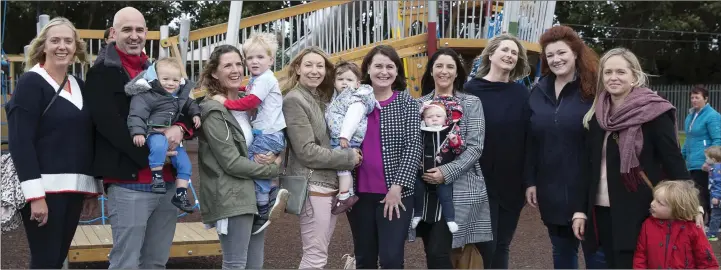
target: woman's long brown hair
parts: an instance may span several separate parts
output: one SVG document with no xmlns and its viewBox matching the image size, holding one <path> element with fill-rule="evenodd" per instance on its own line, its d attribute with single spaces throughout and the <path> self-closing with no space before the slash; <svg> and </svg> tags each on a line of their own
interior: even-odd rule
<svg viewBox="0 0 721 270">
<path fill-rule="evenodd" d="M 595 97 L 598 79 L 597 77 L 599 61 L 599 56 L 590 48 L 585 44 L 574 30 L 567 26 L 554 26 L 540 36 L 541 54 L 539 58 L 541 62 L 541 72 L 544 76 L 551 71 L 546 60 L 545 62 L 546 48 L 547 45 L 559 41 L 565 42 L 571 49 L 576 56 L 575 66 L 577 70 L 581 85 L 581 92 L 583 100 L 591 100 Z"/>
</svg>

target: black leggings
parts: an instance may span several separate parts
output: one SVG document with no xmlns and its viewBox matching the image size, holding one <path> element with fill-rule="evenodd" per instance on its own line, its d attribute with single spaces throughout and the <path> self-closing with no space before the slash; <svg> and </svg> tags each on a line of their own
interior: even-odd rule
<svg viewBox="0 0 721 270">
<path fill-rule="evenodd" d="M 452 242 L 453 237 L 448 227 L 447 223 L 442 220 L 431 224 L 421 221 L 416 228 L 417 236 L 422 237 L 426 259 L 428 269 L 454 269 L 453 265 L 451 261 Z"/>
<path fill-rule="evenodd" d="M 394 215 L 393 220 L 383 217 L 384 204 L 378 203 L 385 198 L 385 194 L 356 193 L 359 199 L 353 207 L 347 214 L 353 236 L 354 248 L 357 269 L 378 269 L 379 266 L 384 269 L 400 269 L 404 268 L 404 255 L 405 243 L 409 231 L 412 214 L 413 196 L 410 196 L 400 199 L 407 210 L 401 210 L 400 218 Z"/>
<path fill-rule="evenodd" d="M 691 170 L 690 173 L 692 178 L 696 185 L 696 188 L 699 189 L 699 196 L 700 204 L 703 208 L 705 213 L 710 215 L 710 192 L 708 187 L 709 183 L 709 173 L 705 171 L 701 170 Z"/>
<path fill-rule="evenodd" d="M 58 269 L 62 268 L 64 261 L 67 256 L 70 245 L 75 234 L 83 206 L 84 194 L 64 193 L 61 194 L 46 194 L 45 200 L 48 208 L 48 216 L 46 225 L 38 227 L 39 222 L 34 220 L 30 220 L 31 210 L 31 206 L 28 202 L 25 207 L 21 209 L 21 214 L 30 250 L 30 269 Z"/>
<path fill-rule="evenodd" d="M 613 250 L 613 237 L 611 215 L 609 207 L 595 206 L 596 223 L 598 230 L 598 239 L 600 246 L 604 253 L 608 269 L 633 269 L 633 262 L 634 250 Z"/>
<path fill-rule="evenodd" d="M 486 242 L 476 243 L 476 246 L 482 256 L 485 269 L 508 269 L 509 265 L 509 259 L 510 247 L 521 213 L 521 209 L 515 210 L 510 210 L 503 207 L 498 203 L 496 199 L 489 198 L 489 202 L 491 215 L 491 221 L 493 236 L 493 240 Z"/>
</svg>

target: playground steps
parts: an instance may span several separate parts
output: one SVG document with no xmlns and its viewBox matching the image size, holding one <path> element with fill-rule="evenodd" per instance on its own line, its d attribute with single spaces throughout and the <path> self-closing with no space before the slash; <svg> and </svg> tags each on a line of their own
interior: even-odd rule
<svg viewBox="0 0 721 270">
<path fill-rule="evenodd" d="M 177 223 L 170 255 L 171 258 L 180 257 L 209 256 L 222 255 L 222 252 L 218 236 L 214 229 L 206 230 L 201 222 L 180 223 Z M 69 263 L 78 262 L 97 262 L 108 261 L 109 254 L 113 244 L 112 234 L 110 225 L 80 225 L 77 229 L 70 248 L 67 259 Z"/>
</svg>

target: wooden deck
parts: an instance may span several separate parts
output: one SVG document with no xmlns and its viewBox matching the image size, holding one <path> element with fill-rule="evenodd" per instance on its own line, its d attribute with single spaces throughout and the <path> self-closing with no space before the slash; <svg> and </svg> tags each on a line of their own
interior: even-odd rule
<svg viewBox="0 0 721 270">
<path fill-rule="evenodd" d="M 201 222 L 194 222 L 192 223 L 177 223 L 173 243 L 171 250 L 170 257 L 182 257 L 222 255 L 218 236 L 215 230 L 206 230 Z M 77 229 L 69 251 L 68 258 L 68 262 L 90 262 L 107 261 L 113 243 L 110 225 L 80 225 Z"/>
</svg>

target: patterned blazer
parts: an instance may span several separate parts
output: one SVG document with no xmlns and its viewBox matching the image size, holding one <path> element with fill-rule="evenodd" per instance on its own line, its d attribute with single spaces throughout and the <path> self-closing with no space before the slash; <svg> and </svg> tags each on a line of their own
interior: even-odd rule
<svg viewBox="0 0 721 270">
<path fill-rule="evenodd" d="M 402 187 L 401 197 L 404 198 L 413 195 L 417 171 L 422 157 L 422 149 L 420 123 L 419 105 L 407 91 L 398 91 L 397 97 L 392 102 L 388 104 L 380 110 L 381 141 L 382 153 L 382 158 L 387 188 L 390 189 L 391 185 L 396 184 Z M 357 179 L 357 171 L 354 171 L 354 179 Z"/>
<path fill-rule="evenodd" d="M 465 244 L 491 241 L 493 237 L 491 227 L 490 206 L 484 179 L 479 162 L 482 153 L 485 131 L 485 123 L 482 105 L 479 98 L 460 92 L 454 93 L 463 107 L 464 113 L 460 121 L 461 135 L 465 140 L 467 147 L 464 152 L 457 156 L 455 160 L 439 167 L 445 178 L 445 184 L 453 184 L 453 202 L 456 216 L 455 221 L 459 226 L 459 230 L 453 234 L 452 248 L 462 248 Z M 435 91 L 418 99 L 419 104 L 432 99 Z"/>
</svg>

